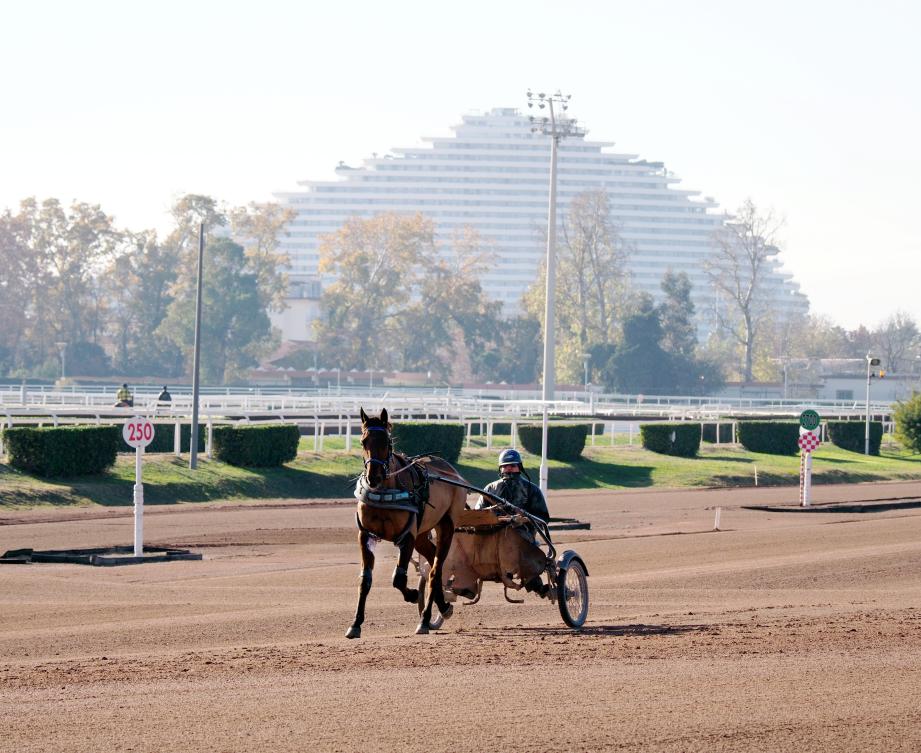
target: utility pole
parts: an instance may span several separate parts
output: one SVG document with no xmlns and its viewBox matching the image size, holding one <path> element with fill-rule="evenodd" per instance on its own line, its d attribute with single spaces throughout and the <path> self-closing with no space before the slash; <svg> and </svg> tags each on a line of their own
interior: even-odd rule
<svg viewBox="0 0 921 753">
<path fill-rule="evenodd" d="M 865 435 L 865 455 L 869 456 L 870 452 L 870 387 L 871 379 L 873 375 L 871 370 L 873 366 L 878 366 L 880 363 L 880 359 L 871 357 L 870 353 L 867 353 L 866 358 L 867 363 L 866 394 Z"/>
<path fill-rule="evenodd" d="M 540 488 L 546 496 L 548 488 L 548 469 L 547 460 L 549 403 L 554 400 L 555 386 L 555 322 L 554 315 L 555 289 L 556 201 L 557 155 L 560 141 L 567 136 L 582 135 L 576 125 L 576 120 L 565 115 L 572 95 L 563 95 L 559 90 L 555 94 L 533 93 L 530 89 L 527 93 L 528 107 L 546 111 L 546 115 L 531 116 L 532 132 L 550 136 L 551 144 L 548 219 L 546 261 L 546 275 L 542 396 L 543 407 L 541 464 L 539 474 Z"/>
<path fill-rule="evenodd" d="M 190 460 L 189 465 L 190 469 L 197 469 L 199 405 L 199 384 L 202 296 L 204 237 L 204 223 L 200 223 L 199 234 L 195 328 L 194 340 L 192 406 L 192 414 L 190 432 Z"/>
<path fill-rule="evenodd" d="M 68 343 L 66 342 L 56 342 L 55 344 L 59 350 L 61 362 L 61 379 L 62 385 L 66 375 L 66 351 Z"/>
</svg>

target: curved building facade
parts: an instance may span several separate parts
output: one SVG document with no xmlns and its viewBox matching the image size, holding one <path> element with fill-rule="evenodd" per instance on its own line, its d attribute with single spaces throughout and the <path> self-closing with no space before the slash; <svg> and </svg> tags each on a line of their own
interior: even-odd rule
<svg viewBox="0 0 921 753">
<path fill-rule="evenodd" d="M 467 225 L 476 229 L 494 261 L 481 279 L 485 293 L 502 304 L 505 315 L 517 313 L 523 292 L 534 282 L 544 257 L 550 158 L 549 137 L 531 131 L 529 117 L 512 108 L 496 108 L 487 113 L 466 115 L 450 136 L 423 139 L 423 146 L 393 150 L 393 154 L 367 159 L 359 168 L 339 164 L 336 181 L 301 181 L 302 190 L 276 194 L 277 198 L 298 212 L 281 246 L 290 259 L 289 273 L 294 280 L 317 280 L 320 236 L 338 229 L 349 217 L 369 217 L 383 212 L 422 213 L 433 219 L 441 243 L 446 244 Z M 663 164 L 612 150 L 613 144 L 575 136 L 562 140 L 558 155 L 558 222 L 562 222 L 572 198 L 585 191 L 604 189 L 610 198 L 611 220 L 628 248 L 628 268 L 633 288 L 661 297 L 660 283 L 667 270 L 689 274 L 702 331 L 709 329 L 709 314 L 716 304 L 702 265 L 713 250 L 712 233 L 727 219 L 713 200 L 679 187 L 681 181 L 666 170 Z M 808 302 L 792 278 L 773 258 L 763 284 L 774 311 L 793 314 L 808 311 Z M 287 330 L 286 339 L 309 339 L 309 335 L 294 336 Z"/>
</svg>

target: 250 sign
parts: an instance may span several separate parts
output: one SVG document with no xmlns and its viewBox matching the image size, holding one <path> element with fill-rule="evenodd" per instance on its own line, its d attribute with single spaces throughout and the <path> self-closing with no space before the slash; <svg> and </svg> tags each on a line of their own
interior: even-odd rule
<svg viewBox="0 0 921 753">
<path fill-rule="evenodd" d="M 134 417 L 125 422 L 123 429 L 123 440 L 130 446 L 134 448 L 139 448 L 146 447 L 152 442 L 155 433 L 153 424 L 144 417 Z"/>
</svg>

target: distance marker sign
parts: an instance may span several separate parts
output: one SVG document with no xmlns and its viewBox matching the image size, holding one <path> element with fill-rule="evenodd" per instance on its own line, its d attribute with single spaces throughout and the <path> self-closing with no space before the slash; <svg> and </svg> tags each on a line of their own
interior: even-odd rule
<svg viewBox="0 0 921 753">
<path fill-rule="evenodd" d="M 123 426 L 123 438 L 126 443 L 133 448 L 146 448 L 152 441 L 154 437 L 154 428 L 150 421 L 144 417 L 136 416 L 127 420 Z"/>
<path fill-rule="evenodd" d="M 134 557 L 139 558 L 144 556 L 143 543 L 143 501 L 142 464 L 145 448 L 152 442 L 155 432 L 153 424 L 146 418 L 142 416 L 134 416 L 126 421 L 123 427 L 123 439 L 127 444 L 135 449 L 135 483 L 133 488 L 134 514 Z"/>
<path fill-rule="evenodd" d="M 815 410 L 807 409 L 800 414 L 799 421 L 801 427 L 809 431 L 812 431 L 818 428 L 820 424 L 820 416 Z"/>
</svg>

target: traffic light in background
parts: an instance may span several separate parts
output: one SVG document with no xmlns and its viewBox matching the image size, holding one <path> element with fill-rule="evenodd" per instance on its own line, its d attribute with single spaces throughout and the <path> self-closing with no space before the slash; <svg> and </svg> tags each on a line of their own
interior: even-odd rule
<svg viewBox="0 0 921 753">
<path fill-rule="evenodd" d="M 879 378 L 884 378 L 886 373 L 885 370 L 880 370 L 879 374 Z"/>
</svg>

